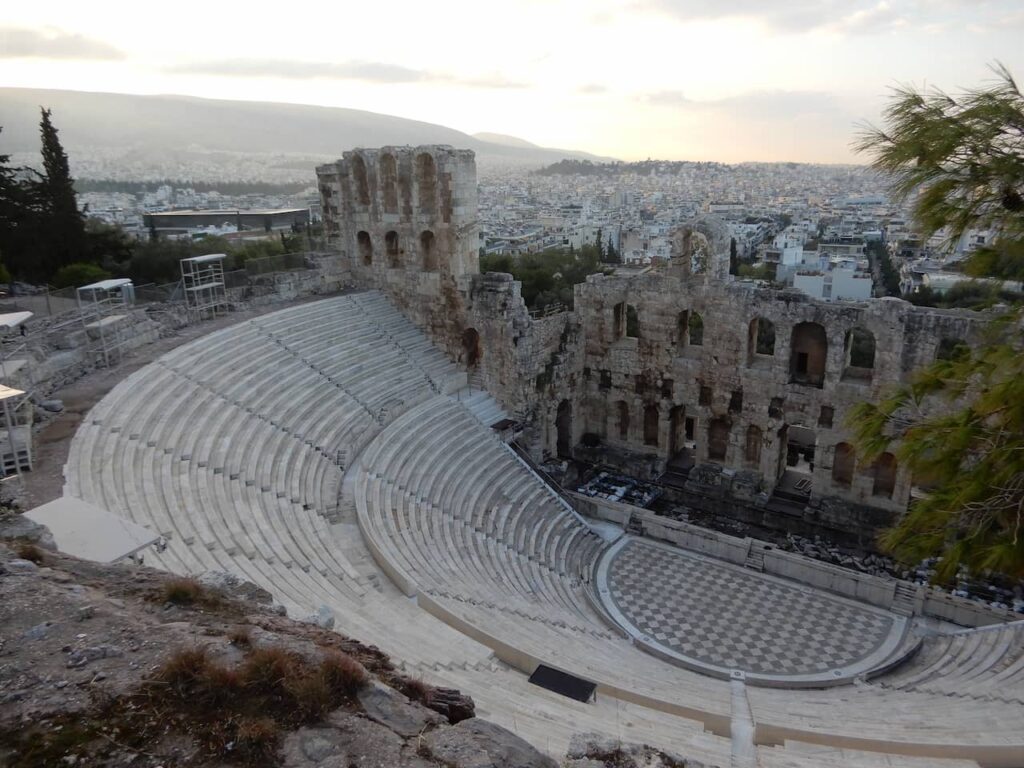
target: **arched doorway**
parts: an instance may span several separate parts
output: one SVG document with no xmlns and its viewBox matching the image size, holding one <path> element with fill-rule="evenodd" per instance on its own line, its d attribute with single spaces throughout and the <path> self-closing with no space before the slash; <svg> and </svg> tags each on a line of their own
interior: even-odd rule
<svg viewBox="0 0 1024 768">
<path fill-rule="evenodd" d="M 819 323 L 803 322 L 794 326 L 791 337 L 791 359 L 790 364 L 791 382 L 822 388 L 825 376 L 828 343 L 824 328 Z"/>
<path fill-rule="evenodd" d="M 462 343 L 467 369 L 471 370 L 477 367 L 481 357 L 480 342 L 479 334 L 475 328 L 469 327 L 463 332 L 462 339 Z"/>
<path fill-rule="evenodd" d="M 559 403 L 556 418 L 557 442 L 556 449 L 557 455 L 561 457 L 571 457 L 572 439 L 572 408 L 571 404 L 568 400 L 564 400 Z"/>
</svg>

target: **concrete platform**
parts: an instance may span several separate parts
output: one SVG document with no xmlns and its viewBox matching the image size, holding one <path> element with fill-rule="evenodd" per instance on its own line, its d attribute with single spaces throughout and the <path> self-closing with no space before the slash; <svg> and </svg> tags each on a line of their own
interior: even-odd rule
<svg viewBox="0 0 1024 768">
<path fill-rule="evenodd" d="M 125 558 L 155 543 L 159 538 L 158 534 L 81 499 L 69 496 L 65 496 L 25 512 L 26 517 L 49 528 L 60 551 L 85 559 L 106 563 L 114 562 Z"/>
</svg>

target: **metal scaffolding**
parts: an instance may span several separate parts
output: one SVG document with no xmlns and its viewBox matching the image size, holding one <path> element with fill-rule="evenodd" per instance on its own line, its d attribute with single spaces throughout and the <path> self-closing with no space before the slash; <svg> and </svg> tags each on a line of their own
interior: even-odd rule
<svg viewBox="0 0 1024 768">
<path fill-rule="evenodd" d="M 216 316 L 219 310 L 227 311 L 227 298 L 223 264 L 226 254 L 210 254 L 181 260 L 181 274 L 188 313 L 201 320 L 205 315 Z"/>
<path fill-rule="evenodd" d="M 126 320 L 129 309 L 134 302 L 134 286 L 129 278 L 104 280 L 77 288 L 78 304 L 84 329 L 90 343 L 95 342 L 104 366 L 108 367 L 120 359 L 121 346 L 126 342 Z"/>
<path fill-rule="evenodd" d="M 0 468 L 4 477 L 16 474 L 20 476 L 23 470 L 31 470 L 31 441 L 32 405 L 27 392 L 0 384 L 0 400 L 3 404 L 3 421 L 0 430 Z"/>
</svg>

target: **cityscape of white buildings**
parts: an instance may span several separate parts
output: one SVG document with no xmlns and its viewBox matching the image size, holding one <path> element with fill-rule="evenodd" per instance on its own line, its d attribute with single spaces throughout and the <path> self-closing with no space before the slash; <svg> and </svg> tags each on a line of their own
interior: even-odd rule
<svg viewBox="0 0 1024 768">
<path fill-rule="evenodd" d="M 676 226 L 710 214 L 725 221 L 748 279 L 770 279 L 826 301 L 859 301 L 884 294 L 877 265 L 869 263 L 869 242 L 882 242 L 899 272 L 899 287 L 904 297 L 925 288 L 940 294 L 965 278 L 957 266 L 967 254 L 991 241 L 992 232 L 970 232 L 953 244 L 943 232 L 924 240 L 914 233 L 909 205 L 898 206 L 888 200 L 885 181 L 865 167 L 782 163 L 651 162 L 582 169 L 582 173 L 541 173 L 521 167 L 482 166 L 478 171 L 481 253 L 513 255 L 594 244 L 600 233 L 603 250 L 611 246 L 622 263 L 641 267 L 669 256 L 669 235 Z M 200 151 L 155 156 L 138 150 L 134 159 L 115 149 L 77 148 L 71 154 L 73 175 L 80 179 L 104 179 L 106 191 L 81 191 L 79 203 L 90 215 L 144 238 L 148 233 L 143 220 L 147 213 L 178 210 L 265 210 L 309 208 L 313 222 L 319 220 L 318 199 L 312 167 L 327 158 Z M 231 194 L 217 190 L 242 182 L 288 191 Z M 227 216 L 224 222 L 207 225 L 210 234 L 231 235 L 235 226 Z M 38 156 L 12 157 L 12 164 L 37 162 Z"/>
</svg>

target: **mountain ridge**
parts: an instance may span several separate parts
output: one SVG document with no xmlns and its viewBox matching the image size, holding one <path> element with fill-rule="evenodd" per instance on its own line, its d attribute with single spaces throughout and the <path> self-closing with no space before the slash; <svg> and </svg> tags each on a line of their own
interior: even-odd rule
<svg viewBox="0 0 1024 768">
<path fill-rule="evenodd" d="M 51 108 L 66 148 L 89 147 L 139 149 L 156 152 L 198 149 L 263 154 L 269 153 L 337 157 L 345 150 L 359 146 L 446 144 L 475 151 L 481 164 L 542 165 L 567 157 L 601 159 L 589 153 L 540 147 L 503 134 L 484 134 L 501 138 L 506 144 L 485 140 L 443 125 L 351 108 L 257 101 L 238 101 L 171 94 L 139 95 L 101 92 L 1 87 L 0 92 L 0 152 L 38 151 L 39 106 Z"/>
</svg>

